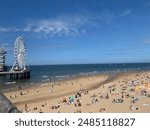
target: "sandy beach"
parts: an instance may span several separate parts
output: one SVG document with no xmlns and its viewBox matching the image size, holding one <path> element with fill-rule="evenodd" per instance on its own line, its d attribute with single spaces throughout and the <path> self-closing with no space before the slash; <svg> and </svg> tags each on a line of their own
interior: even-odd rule
<svg viewBox="0 0 150 130">
<path fill-rule="evenodd" d="M 121 112 L 136 113 L 143 113 L 150 112 L 150 72 L 127 72 L 129 73 L 113 74 L 105 74 L 93 75 L 77 77 L 72 79 L 60 81 L 53 83 L 48 83 L 42 84 L 38 86 L 25 88 L 19 88 L 15 90 L 10 90 L 3 93 L 9 98 L 18 109 L 25 113 L 81 113 L 79 112 L 86 113 L 97 113 L 101 112 L 112 113 Z"/>
</svg>

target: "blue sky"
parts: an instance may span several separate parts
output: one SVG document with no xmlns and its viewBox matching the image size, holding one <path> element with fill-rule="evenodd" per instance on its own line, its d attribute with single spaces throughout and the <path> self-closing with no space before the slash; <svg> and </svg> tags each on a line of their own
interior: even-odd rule
<svg viewBox="0 0 150 130">
<path fill-rule="evenodd" d="M 74 64 L 97 63 L 123 63 L 150 62 L 150 0 L 0 0 L 0 44 L 7 43 L 6 50 L 7 48 L 7 64 L 12 65 L 14 60 L 13 52 L 13 48 L 15 40 L 18 35 L 22 35 L 26 41 L 27 49 L 27 60 L 28 64 Z"/>
</svg>

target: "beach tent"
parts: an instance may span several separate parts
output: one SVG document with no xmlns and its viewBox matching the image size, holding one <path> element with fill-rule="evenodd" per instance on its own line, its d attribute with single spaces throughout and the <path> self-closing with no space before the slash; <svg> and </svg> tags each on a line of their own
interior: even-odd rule
<svg viewBox="0 0 150 130">
<path fill-rule="evenodd" d="M 69 102 L 72 103 L 74 102 L 74 96 L 70 96 L 69 98 Z"/>
<path fill-rule="evenodd" d="M 143 89 L 143 86 L 136 86 L 135 89 L 137 91 L 141 91 L 139 90 Z"/>
</svg>

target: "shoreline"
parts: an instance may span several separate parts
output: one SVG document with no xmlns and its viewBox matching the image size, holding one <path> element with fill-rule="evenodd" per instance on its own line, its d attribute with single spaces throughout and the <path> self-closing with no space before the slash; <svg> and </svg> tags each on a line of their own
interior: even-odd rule
<svg viewBox="0 0 150 130">
<path fill-rule="evenodd" d="M 89 73 L 91 72 L 86 73 L 82 75 L 76 75 L 78 74 L 72 75 L 70 76 L 72 77 L 68 77 L 63 79 L 58 79 L 54 81 L 49 81 L 43 82 L 45 81 L 40 81 L 37 83 L 30 83 L 25 86 L 26 85 L 20 86 L 20 85 L 16 87 L 6 88 L 0 89 L 1 92 L 5 92 L 14 91 L 18 90 L 19 88 L 24 89 L 31 88 L 48 84 L 54 84 L 58 82 L 71 80 L 74 79 L 78 78 L 87 77 L 99 75 L 118 75 L 132 73 L 136 73 L 147 72 L 147 70 L 135 70 L 119 71 L 119 73 L 116 69 L 116 71 L 104 72 L 100 72 L 88 74 Z"/>
<path fill-rule="evenodd" d="M 86 79 L 84 78 L 98 77 L 100 76 L 101 78 L 101 76 L 104 77 L 102 76 L 106 77 L 104 76 L 109 77 L 109 75 L 102 74 L 104 75 L 98 74 L 98 75 L 94 75 L 80 76 L 67 79 L 62 80 L 60 81 L 52 82 L 48 82 L 47 85 L 43 85 L 41 84 L 30 87 L 24 87 L 20 89 L 17 88 L 13 90 L 9 90 L 4 92 L 4 93 L 15 92 L 25 91 L 31 89 L 37 89 L 46 88 L 44 87 L 48 88 L 46 87 L 50 85 L 52 86 L 56 86 L 54 85 L 59 86 L 61 85 L 59 84 L 64 84 L 65 82 L 69 82 L 66 84 L 70 83 L 75 80 Z M 100 83 L 101 85 L 101 82 Z"/>
<path fill-rule="evenodd" d="M 136 87 L 144 84 L 149 82 L 149 89 L 150 87 L 150 71 L 144 72 L 132 72 L 112 74 L 108 75 L 104 74 L 100 74 L 83 76 L 78 77 L 64 80 L 53 83 L 47 84 L 49 85 L 24 88 L 11 91 L 7 91 L 3 93 L 13 102 L 14 106 L 15 105 L 23 112 L 63 112 L 100 112 L 150 112 L 150 98 L 148 98 L 141 96 L 141 92 L 136 91 Z M 135 104 L 130 104 L 133 96 L 142 101 Z M 70 97 L 73 96 L 73 103 L 70 102 Z M 133 111 L 129 109 L 135 109 L 137 108 L 141 108 L 137 111 L 135 110 Z M 82 97 L 75 98 L 77 93 Z M 133 85 L 133 80 L 136 84 L 137 80 L 140 83 Z M 115 103 L 119 101 L 124 101 L 124 103 Z M 119 108 L 120 105 L 125 108 Z M 133 88 L 133 92 L 129 91 Z M 148 94 L 150 94 L 150 90 L 149 92 Z"/>
<path fill-rule="evenodd" d="M 76 79 L 84 78 L 94 76 L 102 76 L 100 75 L 107 76 L 112 74 L 107 74 L 97 73 L 97 74 L 83 75 L 77 75 L 63 79 L 59 79 L 54 81 L 49 81 L 43 82 L 41 81 L 37 83 L 31 84 L 33 85 L 22 86 L 18 86 L 14 88 L 1 89 L 0 91 L 3 93 L 8 92 L 14 92 L 21 89 L 23 90 L 26 89 L 31 89 L 29 88 L 33 89 L 34 87 L 38 88 L 39 87 L 46 86 L 52 84 L 58 84 L 60 82 L 64 82 Z"/>
</svg>

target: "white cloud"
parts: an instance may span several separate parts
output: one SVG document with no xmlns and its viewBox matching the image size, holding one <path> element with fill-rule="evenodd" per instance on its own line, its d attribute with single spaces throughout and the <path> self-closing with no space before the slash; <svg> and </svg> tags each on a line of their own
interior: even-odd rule
<svg viewBox="0 0 150 130">
<path fill-rule="evenodd" d="M 0 27 L 0 32 L 6 32 L 10 30 L 8 28 Z"/>
<path fill-rule="evenodd" d="M 20 29 L 15 27 L 0 27 L 0 32 L 15 32 L 20 31 Z"/>
<path fill-rule="evenodd" d="M 65 17 L 56 19 L 45 19 L 37 20 L 33 20 L 27 23 L 23 29 L 23 31 L 28 32 L 40 33 L 44 33 L 54 35 L 72 35 L 76 34 L 75 35 L 83 32 L 82 29 L 83 31 L 83 26 L 88 22 L 87 18 L 83 18 L 75 16 L 76 17 L 67 17 L 69 18 Z"/>
<path fill-rule="evenodd" d="M 40 33 L 54 35 L 77 35 L 81 33 L 85 32 L 85 30 L 83 26 L 88 23 L 88 19 L 85 17 L 76 16 L 72 17 L 60 17 L 56 19 L 47 19 L 31 20 L 26 23 L 21 27 L 18 28 L 14 27 L 0 27 L 0 32 L 15 32 L 20 31 L 25 32 Z"/>
<path fill-rule="evenodd" d="M 126 16 L 131 14 L 133 12 L 129 9 L 126 10 L 121 13 L 121 16 Z"/>
<path fill-rule="evenodd" d="M 60 16 L 54 19 L 46 19 L 30 20 L 20 27 L 19 28 L 15 27 L 0 27 L 0 32 L 18 32 L 18 31 L 22 32 L 26 32 L 43 35 L 60 36 L 66 35 L 73 36 L 81 34 L 86 32 L 87 27 L 97 27 L 97 24 L 98 26 L 100 22 L 107 24 L 111 23 L 113 15 L 107 12 L 103 12 L 105 13 L 97 14 L 89 14 L 91 13 L 85 14 L 83 16 L 83 14 L 71 16 Z"/>
</svg>

